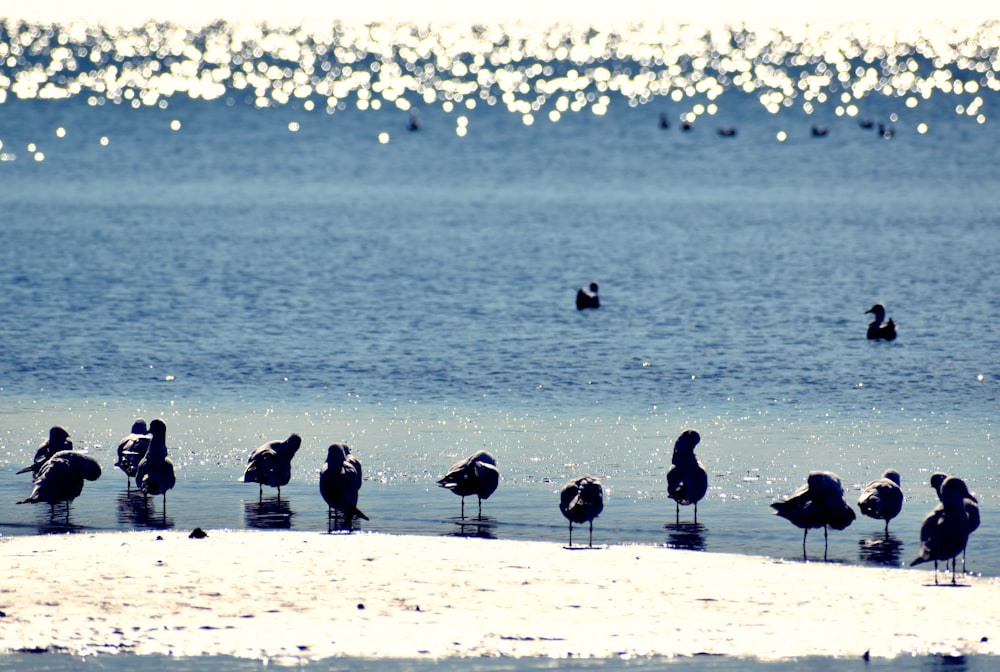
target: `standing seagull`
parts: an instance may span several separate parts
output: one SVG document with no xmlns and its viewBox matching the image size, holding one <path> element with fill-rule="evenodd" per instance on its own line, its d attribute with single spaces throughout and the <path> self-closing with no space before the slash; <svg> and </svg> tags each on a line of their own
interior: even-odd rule
<svg viewBox="0 0 1000 672">
<path fill-rule="evenodd" d="M 806 540 L 809 528 L 824 527 L 824 560 L 826 560 L 828 547 L 827 526 L 832 527 L 837 530 L 843 530 L 855 520 L 856 514 L 846 501 L 841 481 L 835 473 L 823 471 L 813 471 L 808 474 L 807 483 L 796 490 L 784 501 L 771 503 L 776 514 L 787 519 L 804 530 L 803 541 L 803 558 L 807 560 L 806 549 Z"/>
<path fill-rule="evenodd" d="M 39 470 L 34 482 L 34 489 L 29 497 L 16 504 L 46 502 L 51 506 L 50 521 L 54 518 L 55 504 L 63 501 L 67 502 L 66 523 L 69 524 L 69 514 L 70 502 L 82 493 L 84 479 L 94 481 L 100 477 L 102 471 L 99 463 L 93 458 L 82 453 L 70 450 L 64 450 L 56 453 L 49 458 Z"/>
<path fill-rule="evenodd" d="M 327 457 L 321 468 L 319 484 L 321 494 L 328 506 L 328 533 L 332 530 L 331 522 L 339 514 L 343 514 L 343 527 L 351 531 L 354 517 L 369 520 L 369 518 L 357 508 L 359 490 L 362 484 L 362 464 L 352 455 L 348 446 L 340 444 L 330 444 Z"/>
<path fill-rule="evenodd" d="M 163 507 L 164 519 L 166 515 L 166 492 L 174 487 L 176 480 L 172 461 L 167 457 L 166 434 L 166 424 L 160 419 L 154 419 L 149 426 L 151 437 L 146 454 L 137 467 L 135 478 L 137 485 L 146 497 L 159 495 L 163 495 Z"/>
<path fill-rule="evenodd" d="M 32 464 L 18 471 L 17 474 L 31 472 L 33 478 L 36 478 L 40 470 L 49 459 L 60 451 L 73 451 L 73 444 L 69 437 L 69 433 L 63 428 L 59 426 L 53 426 L 49 431 L 49 438 L 36 452 Z"/>
<path fill-rule="evenodd" d="M 590 525 L 589 547 L 592 547 L 593 520 L 603 511 L 603 488 L 598 480 L 588 475 L 584 475 L 576 479 L 568 481 L 562 489 L 560 499 L 560 511 L 569 521 L 569 546 L 572 547 L 572 533 L 573 523 L 581 524 L 586 522 Z"/>
<path fill-rule="evenodd" d="M 708 478 L 704 465 L 695 457 L 694 450 L 700 440 L 700 434 L 693 429 L 688 429 L 682 433 L 675 443 L 672 458 L 672 463 L 667 473 L 668 496 L 675 501 L 676 522 L 679 523 L 679 509 L 681 505 L 694 505 L 694 523 L 697 524 L 697 503 L 705 496 L 708 486 Z"/>
<path fill-rule="evenodd" d="M 889 521 L 900 513 L 904 499 L 901 487 L 901 476 L 895 469 L 887 469 L 880 478 L 867 483 L 862 490 L 858 500 L 858 506 L 863 514 L 874 519 L 880 519 L 885 521 L 885 533 L 887 537 Z"/>
<path fill-rule="evenodd" d="M 896 327 L 894 322 L 891 318 L 887 321 L 885 321 L 886 310 L 882 303 L 877 303 L 865 312 L 875 315 L 873 321 L 869 323 L 867 331 L 867 339 L 872 340 L 882 339 L 890 341 L 896 339 Z"/>
<path fill-rule="evenodd" d="M 977 530 L 980 524 L 980 513 L 978 505 L 978 501 L 969 491 L 963 480 L 959 479 L 964 489 L 963 503 L 968 519 L 968 531 L 970 535 Z M 937 493 L 940 501 L 941 499 L 941 490 L 943 482 L 948 478 L 947 474 L 940 472 L 936 472 L 931 476 L 930 483 Z M 963 573 L 966 573 L 966 550 L 964 547 L 962 551 L 963 563 Z"/>
<path fill-rule="evenodd" d="M 482 500 L 487 499 L 496 491 L 499 481 L 499 471 L 494 457 L 489 452 L 480 451 L 467 458 L 454 464 L 449 470 L 444 477 L 437 482 L 440 486 L 462 497 L 461 519 L 464 519 L 464 500 L 466 496 L 477 495 L 479 502 L 479 518 L 482 519 Z"/>
<path fill-rule="evenodd" d="M 935 568 L 935 585 L 938 584 L 937 572 L 939 560 L 947 561 L 954 558 L 965 549 L 970 529 L 970 521 L 966 506 L 967 487 L 961 479 L 949 476 L 944 479 L 939 490 L 941 502 L 925 517 L 921 527 L 921 546 L 918 556 L 911 562 L 911 566 L 933 560 Z M 956 569 L 953 561 L 952 566 L 952 584 L 956 584 L 955 575 Z"/>
<path fill-rule="evenodd" d="M 285 441 L 270 441 L 253 450 L 249 456 L 246 469 L 240 480 L 244 482 L 257 482 L 259 486 L 259 500 L 262 500 L 262 486 L 277 487 L 279 501 L 280 499 L 280 487 L 290 482 L 291 472 L 290 462 L 301 445 L 301 437 L 294 432 Z"/>
<path fill-rule="evenodd" d="M 118 459 L 114 466 L 118 467 L 127 475 L 127 486 L 130 492 L 131 480 L 135 475 L 139 464 L 145 456 L 151 439 L 146 422 L 143 418 L 136 418 L 133 423 L 129 434 L 119 444 L 117 453 Z"/>
</svg>

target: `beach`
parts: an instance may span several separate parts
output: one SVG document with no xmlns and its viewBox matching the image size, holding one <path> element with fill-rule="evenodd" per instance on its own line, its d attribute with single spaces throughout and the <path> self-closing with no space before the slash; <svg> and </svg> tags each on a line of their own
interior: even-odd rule
<svg viewBox="0 0 1000 672">
<path fill-rule="evenodd" d="M 556 543 L 358 533 L 333 535 L 312 532 L 207 530 L 207 538 L 191 538 L 187 530 L 6 537 L 0 545 L 8 576 L 0 596 L 0 652 L 47 650 L 82 655 L 123 652 L 180 656 L 220 655 L 292 664 L 335 657 L 392 658 L 531 657 L 681 657 L 709 654 L 777 661 L 808 656 L 892 658 L 913 655 L 997 655 L 1000 638 L 1000 579 L 960 575 L 957 587 L 943 571 L 935 587 L 932 571 L 881 569 L 632 545 L 569 549 Z"/>
</svg>

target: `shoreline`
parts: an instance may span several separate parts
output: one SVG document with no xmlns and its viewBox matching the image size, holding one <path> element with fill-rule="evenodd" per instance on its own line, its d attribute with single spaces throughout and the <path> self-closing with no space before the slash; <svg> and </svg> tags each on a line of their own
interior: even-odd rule
<svg viewBox="0 0 1000 672">
<path fill-rule="evenodd" d="M 568 551 L 558 543 L 357 533 L 350 535 L 308 532 L 208 530 L 208 538 L 191 539 L 186 531 L 132 532 L 11 537 L 0 539 L 0 553 L 9 568 L 0 599 L 0 652 L 50 650 L 82 655 L 123 652 L 185 656 L 218 655 L 300 663 L 341 656 L 378 659 L 500 656 L 553 658 L 678 657 L 705 654 L 773 660 L 811 656 L 892 658 L 905 655 L 997 655 L 1000 651 L 1000 578 L 961 576 L 959 586 L 934 586 L 932 571 L 861 567 L 627 545 Z"/>
</svg>

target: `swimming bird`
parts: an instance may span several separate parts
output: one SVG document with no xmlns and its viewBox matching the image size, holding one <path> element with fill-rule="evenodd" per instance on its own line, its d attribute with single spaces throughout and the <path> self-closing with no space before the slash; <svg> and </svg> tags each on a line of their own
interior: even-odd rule
<svg viewBox="0 0 1000 672">
<path fill-rule="evenodd" d="M 60 502 L 67 502 L 66 522 L 69 523 L 69 510 L 70 502 L 81 494 L 85 480 L 93 481 L 98 479 L 102 472 L 100 465 L 94 458 L 74 450 L 64 450 L 53 454 L 40 468 L 34 482 L 34 489 L 29 497 L 16 503 L 19 504 L 45 502 L 51 506 L 50 521 L 54 516 L 55 505 Z"/>
<path fill-rule="evenodd" d="M 486 451 L 479 451 L 465 459 L 454 464 L 449 470 L 444 477 L 437 481 L 440 486 L 462 497 L 461 518 L 465 519 L 464 512 L 464 500 L 466 496 L 476 495 L 479 502 L 479 518 L 482 519 L 482 501 L 489 498 L 497 489 L 499 482 L 499 473 L 494 456 Z"/>
<path fill-rule="evenodd" d="M 69 434 L 62 426 L 52 426 L 49 431 L 49 438 L 36 452 L 32 464 L 18 471 L 17 474 L 31 472 L 33 478 L 36 478 L 40 470 L 49 459 L 58 452 L 69 450 L 73 450 L 73 443 L 69 438 Z"/>
<path fill-rule="evenodd" d="M 578 310 L 600 307 L 600 302 L 598 292 L 599 287 L 597 282 L 593 282 L 589 284 L 589 289 L 585 288 L 580 288 L 577 293 L 576 298 L 576 306 Z"/>
<path fill-rule="evenodd" d="M 670 122 L 668 117 L 666 113 L 660 113 L 659 118 L 659 127 L 662 129 L 670 129 Z"/>
<path fill-rule="evenodd" d="M 320 470 L 319 488 L 322 496 L 328 506 L 328 533 L 332 530 L 331 522 L 339 514 L 343 514 L 343 527 L 351 531 L 354 517 L 369 520 L 369 518 L 357 508 L 359 490 L 362 484 L 362 469 L 360 461 L 352 455 L 348 446 L 341 444 L 331 444 L 328 448 L 328 455 Z"/>
<path fill-rule="evenodd" d="M 809 528 L 824 527 L 824 560 L 826 560 L 828 547 L 827 526 L 839 530 L 845 529 L 855 520 L 856 514 L 846 501 L 841 481 L 835 473 L 824 471 L 813 471 L 808 474 L 807 483 L 796 490 L 786 500 L 770 504 L 776 514 L 787 519 L 804 530 L 803 541 L 803 556 L 806 560 L 806 540 Z"/>
<path fill-rule="evenodd" d="M 811 128 L 811 133 L 813 137 L 825 137 L 828 133 L 828 128 L 822 126 L 814 125 Z"/>
<path fill-rule="evenodd" d="M 885 321 L 886 310 L 882 303 L 877 303 L 865 313 L 872 313 L 874 317 L 873 321 L 869 323 L 867 331 L 867 339 L 872 340 L 880 339 L 890 341 L 896 339 L 896 327 L 894 322 L 891 318 L 887 321 Z"/>
<path fill-rule="evenodd" d="M 862 513 L 868 517 L 885 521 L 885 534 L 888 535 L 889 521 L 900 513 L 904 499 L 901 487 L 901 478 L 899 472 L 893 469 L 887 469 L 879 479 L 875 479 L 864 486 L 858 500 L 858 506 Z"/>
<path fill-rule="evenodd" d="M 114 466 L 119 468 L 127 475 L 127 486 L 130 491 L 131 480 L 135 475 L 139 464 L 145 455 L 151 438 L 149 434 L 146 421 L 142 418 L 136 418 L 133 423 L 130 432 L 119 444 L 117 452 L 117 461 Z"/>
<path fill-rule="evenodd" d="M 980 513 L 978 505 L 978 500 L 969 491 L 964 481 L 959 479 L 964 490 L 963 498 L 963 502 L 969 522 L 969 533 L 970 535 L 980 527 Z M 939 500 L 941 500 L 941 487 L 948 474 L 940 472 L 935 472 L 930 479 L 930 483 L 937 493 Z M 962 552 L 963 562 L 963 573 L 966 573 L 966 550 L 964 547 Z"/>
<path fill-rule="evenodd" d="M 700 434 L 693 429 L 688 429 L 681 434 L 675 442 L 671 465 L 667 472 L 668 497 L 675 500 L 676 523 L 679 522 L 679 509 L 681 505 L 694 505 L 694 522 L 697 523 L 697 504 L 706 494 L 708 486 L 708 479 L 705 467 L 697 458 L 694 453 L 694 449 L 700 441 Z"/>
<path fill-rule="evenodd" d="M 137 485 L 145 497 L 162 495 L 163 499 L 164 517 L 166 514 L 166 493 L 175 486 L 176 482 L 173 463 L 167 455 L 166 436 L 166 425 L 162 419 L 154 419 L 149 426 L 151 438 L 145 455 L 138 465 L 136 471 L 135 480 Z"/>
<path fill-rule="evenodd" d="M 573 523 L 581 524 L 589 522 L 590 532 L 588 547 L 592 547 L 593 520 L 603 511 L 603 488 L 598 479 L 585 475 L 568 482 L 563 486 L 560 497 L 560 511 L 569 521 L 569 546 L 572 547 L 572 535 Z"/>
<path fill-rule="evenodd" d="M 733 127 L 723 127 L 718 129 L 718 134 L 723 137 L 735 137 L 737 134 L 737 130 Z"/>
<path fill-rule="evenodd" d="M 265 484 L 271 487 L 276 487 L 280 498 L 280 487 L 290 482 L 291 472 L 290 462 L 301 445 L 301 437 L 293 432 L 285 441 L 270 441 L 253 450 L 249 456 L 245 471 L 240 480 L 244 482 L 257 482 L 259 486 L 259 498 L 262 498 L 262 488 Z"/>
<path fill-rule="evenodd" d="M 965 549 L 970 531 L 970 519 L 966 505 L 967 485 L 957 477 L 948 476 L 941 483 L 939 491 L 940 502 L 925 518 L 921 527 L 921 544 L 918 556 L 911 562 L 911 566 L 933 560 L 935 567 L 935 584 L 938 584 L 937 572 L 939 560 L 952 560 Z M 955 584 L 955 563 L 952 562 L 952 583 Z"/>
</svg>

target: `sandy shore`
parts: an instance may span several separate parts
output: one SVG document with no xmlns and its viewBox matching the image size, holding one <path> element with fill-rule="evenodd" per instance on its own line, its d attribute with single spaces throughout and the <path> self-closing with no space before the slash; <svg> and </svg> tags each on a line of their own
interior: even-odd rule
<svg viewBox="0 0 1000 672">
<path fill-rule="evenodd" d="M 305 532 L 209 531 L 206 539 L 190 539 L 187 532 L 137 532 L 3 538 L 0 549 L 7 572 L 0 594 L 0 651 L 46 648 L 80 654 L 108 651 L 186 655 L 216 654 L 293 661 L 331 657 L 551 656 L 684 655 L 707 653 L 775 659 L 810 655 L 891 657 L 914 653 L 997 654 L 1000 649 L 1000 579 L 962 577 L 963 587 L 934 586 L 931 571 L 865 568 L 631 546 L 572 551 L 551 543 L 362 534 L 333 535 Z"/>
</svg>

